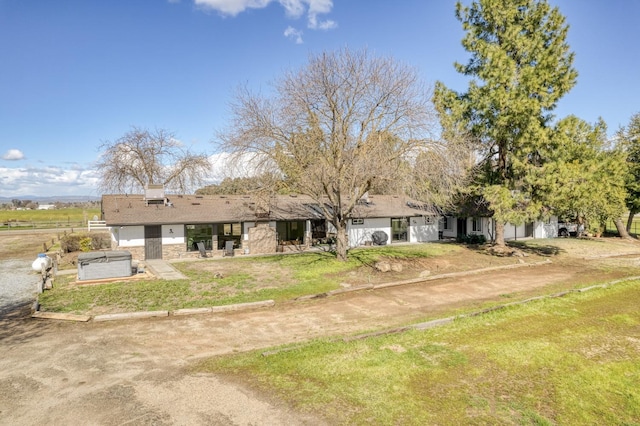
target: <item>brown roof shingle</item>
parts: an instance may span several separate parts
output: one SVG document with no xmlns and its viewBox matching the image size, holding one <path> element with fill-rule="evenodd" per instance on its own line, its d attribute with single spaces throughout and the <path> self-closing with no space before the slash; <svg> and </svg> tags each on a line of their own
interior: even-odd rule
<svg viewBox="0 0 640 426">
<path fill-rule="evenodd" d="M 102 205 L 103 219 L 107 222 L 107 226 L 174 224 L 223 223 L 268 220 L 290 220 L 323 219 L 320 206 L 312 198 L 302 195 L 278 195 L 269 199 L 268 205 L 249 195 L 168 195 L 165 203 L 159 204 L 146 203 L 143 195 L 106 194 L 102 196 Z M 434 215 L 433 210 L 427 206 L 402 196 L 384 195 L 374 195 L 368 197 L 368 202 L 359 203 L 352 216 L 357 218 L 394 217 Z"/>
</svg>

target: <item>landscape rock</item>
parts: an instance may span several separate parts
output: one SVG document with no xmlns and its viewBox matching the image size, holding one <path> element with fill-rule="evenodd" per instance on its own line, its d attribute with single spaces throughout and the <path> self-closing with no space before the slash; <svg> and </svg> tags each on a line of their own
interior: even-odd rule
<svg viewBox="0 0 640 426">
<path fill-rule="evenodd" d="M 391 270 L 395 272 L 402 272 L 403 268 L 403 265 L 400 263 L 392 263 L 391 266 Z"/>
<path fill-rule="evenodd" d="M 377 262 L 374 266 L 376 270 L 377 270 L 381 272 L 389 272 L 391 269 L 391 265 L 387 262 Z"/>
</svg>

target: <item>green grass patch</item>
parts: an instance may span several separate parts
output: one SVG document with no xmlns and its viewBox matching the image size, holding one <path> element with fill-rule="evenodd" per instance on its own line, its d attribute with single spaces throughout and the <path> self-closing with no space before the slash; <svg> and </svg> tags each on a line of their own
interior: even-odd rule
<svg viewBox="0 0 640 426">
<path fill-rule="evenodd" d="M 43 311 L 87 313 L 94 312 L 119 312 L 152 309 L 172 310 L 186 308 L 206 307 L 267 300 L 284 301 L 306 295 L 323 293 L 339 288 L 345 274 L 352 273 L 359 277 L 374 273 L 372 266 L 380 258 L 410 259 L 434 257 L 460 250 L 459 246 L 434 244 L 353 250 L 347 262 L 338 262 L 332 253 L 320 252 L 188 262 L 175 263 L 174 266 L 187 276 L 187 280 L 170 281 L 158 280 L 133 281 L 87 286 L 73 284 L 69 278 L 57 279 L 53 289 L 46 292 L 39 297 Z"/>
<path fill-rule="evenodd" d="M 210 359 L 197 366 L 197 370 L 229 375 L 279 397 L 302 410 L 323 415 L 334 424 L 640 424 L 640 318 L 640 281 L 631 281 L 608 288 L 535 302 L 456 321 L 449 325 L 426 331 L 415 331 L 348 342 L 322 340 L 267 356 L 259 352 Z"/>
<path fill-rule="evenodd" d="M 86 209 L 73 207 L 75 208 L 71 208 L 44 210 L 0 210 L 0 229 L 35 228 L 49 228 L 79 226 L 85 226 L 88 220 L 93 220 L 94 216 L 100 217 L 101 213 L 99 208 Z"/>
<path fill-rule="evenodd" d="M 40 296 L 39 301 L 43 309 L 49 311 L 83 313 L 97 307 L 108 307 L 109 312 L 121 312 L 145 310 L 158 310 L 165 309 L 189 297 L 189 286 L 187 281 L 162 281 L 158 280 L 129 283 L 112 283 L 95 286 L 77 286 L 62 282 L 58 279 L 53 290 L 47 291 Z"/>
</svg>

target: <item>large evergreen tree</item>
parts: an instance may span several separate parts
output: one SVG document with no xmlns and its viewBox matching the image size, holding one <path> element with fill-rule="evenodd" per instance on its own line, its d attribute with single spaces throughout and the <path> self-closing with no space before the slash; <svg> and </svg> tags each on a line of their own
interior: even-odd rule
<svg viewBox="0 0 640 426">
<path fill-rule="evenodd" d="M 553 206 L 554 213 L 561 217 L 574 219 L 583 224 L 593 233 L 601 233 L 609 219 L 617 221 L 625 210 L 625 179 L 627 175 L 627 168 L 625 162 L 625 153 L 619 147 L 611 146 L 607 138 L 607 127 L 602 120 L 592 125 L 574 116 L 570 116 L 558 122 L 554 129 L 548 145 L 541 152 L 547 161 L 539 168 L 537 180 L 546 199 L 543 204 Z"/>
<path fill-rule="evenodd" d="M 559 99 L 574 86 L 578 73 L 572 68 L 573 56 L 566 41 L 568 26 L 557 8 L 553 8 L 544 0 L 476 0 L 467 8 L 460 3 L 456 4 L 456 16 L 461 21 L 466 34 L 461 43 L 472 56 L 466 64 L 455 63 L 455 67 L 461 73 L 472 78 L 465 93 L 454 92 L 439 82 L 436 86 L 435 101 L 445 127 L 463 128 L 474 136 L 480 144 L 484 171 L 479 187 L 480 195 L 488 201 L 496 222 L 495 243 L 504 246 L 504 225 L 507 221 L 517 223 L 530 219 L 541 213 L 541 193 L 534 169 L 540 166 L 541 158 L 540 151 L 549 141 L 549 125 L 553 117 L 551 113 Z"/>
<path fill-rule="evenodd" d="M 640 113 L 636 113 L 631 118 L 628 126 L 620 129 L 617 133 L 618 142 L 621 148 L 626 154 L 627 163 L 629 170 L 626 187 L 627 191 L 627 196 L 626 203 L 629 210 L 629 216 L 626 227 L 626 231 L 630 232 L 634 217 L 636 214 L 640 213 Z"/>
</svg>

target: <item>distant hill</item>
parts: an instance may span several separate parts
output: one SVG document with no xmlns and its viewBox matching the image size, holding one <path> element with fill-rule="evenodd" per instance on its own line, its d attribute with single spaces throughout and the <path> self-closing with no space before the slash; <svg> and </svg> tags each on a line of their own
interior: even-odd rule
<svg viewBox="0 0 640 426">
<path fill-rule="evenodd" d="M 13 199 L 30 200 L 34 202 L 38 202 L 39 204 L 60 202 L 63 203 L 71 203 L 93 201 L 98 201 L 102 198 L 94 196 L 76 196 L 66 195 L 54 196 L 56 195 L 48 196 L 43 196 L 26 195 L 22 196 L 7 197 L 0 196 L 0 204 L 4 204 L 11 203 Z"/>
</svg>

